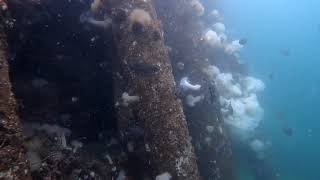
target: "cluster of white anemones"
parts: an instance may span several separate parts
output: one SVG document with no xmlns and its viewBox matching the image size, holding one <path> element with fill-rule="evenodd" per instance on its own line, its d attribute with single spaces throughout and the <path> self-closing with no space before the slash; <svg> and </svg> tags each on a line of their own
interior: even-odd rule
<svg viewBox="0 0 320 180">
<path fill-rule="evenodd" d="M 222 72 L 221 72 L 219 68 L 215 66 L 210 66 L 203 70 L 205 71 L 216 85 L 220 96 L 219 100 L 221 105 L 221 110 L 225 123 L 230 126 L 232 130 L 231 132 L 237 136 L 248 140 L 250 136 L 252 137 L 254 131 L 259 125 L 263 117 L 264 112 L 260 105 L 257 97 L 257 93 L 264 90 L 265 86 L 262 81 L 254 77 Z M 212 25 L 205 30 L 202 39 L 207 45 L 214 49 L 220 49 L 227 55 L 236 55 L 245 45 L 239 40 L 229 40 L 226 34 L 226 27 L 222 22 L 222 18 L 218 10 L 214 10 L 208 14 L 214 22 Z"/>
<path fill-rule="evenodd" d="M 265 86 L 263 82 L 260 80 L 251 76 L 237 75 L 230 73 L 221 72 L 218 68 L 219 67 L 211 66 L 203 70 L 211 77 L 217 88 L 220 95 L 219 99 L 221 106 L 221 110 L 225 123 L 231 127 L 231 132 L 237 136 L 234 137 L 239 137 L 243 139 L 248 140 L 253 137 L 254 131 L 259 125 L 263 117 L 264 112 L 260 105 L 257 97 L 257 93 L 264 90 Z M 229 40 L 226 34 L 226 27 L 222 22 L 223 19 L 218 10 L 215 9 L 207 15 L 212 19 L 214 23 L 204 31 L 202 39 L 207 45 L 214 49 L 220 49 L 227 55 L 236 55 L 245 45 L 239 40 Z M 201 85 L 191 83 L 187 77 L 183 77 L 180 82 L 180 86 L 184 91 L 189 92 L 200 91 Z M 190 94 L 185 97 L 185 103 L 190 107 L 192 107 L 205 98 L 201 95 L 197 96 Z M 204 13 L 204 8 L 198 0 L 191 0 L 191 5 L 194 9 L 197 15 L 202 16 Z"/>
<path fill-rule="evenodd" d="M 230 55 L 235 55 L 241 49 L 244 47 L 243 44 L 241 44 L 240 40 L 235 40 L 229 41 L 227 35 L 224 33 L 226 33 L 226 29 L 225 25 L 221 22 L 222 20 L 221 16 L 218 10 L 214 9 L 210 14 L 209 12 L 209 16 L 216 22 L 213 25 L 204 32 L 202 39 L 206 43 L 214 48 L 220 48 L 224 50 L 224 52 Z"/>
<path fill-rule="evenodd" d="M 186 92 L 199 91 L 201 89 L 201 85 L 197 84 L 191 84 L 188 78 L 189 77 L 183 77 L 180 81 L 180 86 L 182 90 Z M 188 94 L 185 99 L 186 104 L 190 107 L 194 107 L 197 103 L 204 99 L 204 95 L 194 96 L 192 94 Z"/>
<path fill-rule="evenodd" d="M 228 39 L 225 33 L 225 26 L 223 23 L 219 22 L 213 25 L 212 29 L 207 30 L 204 34 L 202 39 L 209 45 L 213 47 L 214 48 L 220 48 L 224 49 L 224 52 L 230 55 L 233 55 L 238 52 L 244 47 L 240 42 L 240 40 L 234 40 L 230 42 L 228 42 Z"/>
<path fill-rule="evenodd" d="M 251 136 L 260 123 L 263 117 L 263 110 L 260 105 L 257 97 L 257 93 L 263 91 L 265 87 L 264 83 L 260 80 L 251 76 L 247 76 L 239 75 L 235 78 L 233 74 L 220 72 L 218 68 L 214 66 L 210 66 L 207 71 L 211 74 L 212 78 L 215 83 L 220 96 L 219 100 L 221 105 L 221 111 L 224 118 L 225 123 L 231 127 L 232 131 L 237 137 L 241 137 L 247 139 Z"/>
</svg>

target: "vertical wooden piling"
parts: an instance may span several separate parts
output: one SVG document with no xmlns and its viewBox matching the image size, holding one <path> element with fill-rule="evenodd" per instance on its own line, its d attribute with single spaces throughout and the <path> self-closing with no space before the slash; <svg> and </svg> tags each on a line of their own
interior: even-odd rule
<svg viewBox="0 0 320 180">
<path fill-rule="evenodd" d="M 113 31 L 118 52 L 120 69 L 117 75 L 124 86 L 123 92 L 119 93 L 119 96 L 125 93 L 131 96 L 137 96 L 138 100 L 129 104 L 123 103 L 124 99 L 120 97 L 118 99 L 119 106 L 128 106 L 132 111 L 133 117 L 143 125 L 145 141 L 150 148 L 151 160 L 151 164 L 154 170 L 154 176 L 167 172 L 176 180 L 199 180 L 199 175 L 196 160 L 193 148 L 190 141 L 189 133 L 186 122 L 181 103 L 175 96 L 175 84 L 169 59 L 166 48 L 164 44 L 163 33 L 151 0 L 119 0 L 113 11 L 113 18 L 114 24 Z"/>
<path fill-rule="evenodd" d="M 207 70 L 209 65 L 208 60 L 210 56 L 207 52 L 202 40 L 203 30 L 200 19 L 191 4 L 191 0 L 155 0 L 156 8 L 159 17 L 162 21 L 165 32 L 166 44 L 172 49 L 170 55 L 176 80 L 178 83 L 183 77 L 187 77 L 192 81 L 202 86 L 199 92 L 194 92 L 194 96 L 201 95 L 205 98 L 194 107 L 185 106 L 184 109 L 193 143 L 198 160 L 199 170 L 202 178 L 206 180 L 214 179 L 233 180 L 232 155 L 228 132 L 224 125 L 220 110 L 219 97 L 217 93 L 215 85 L 208 75 Z M 183 69 L 179 66 L 183 64 Z"/>
<path fill-rule="evenodd" d="M 19 118 L 16 111 L 16 101 L 11 89 L 12 87 L 10 80 L 9 73 L 9 66 L 7 56 L 7 36 L 5 30 L 6 24 L 11 22 L 4 16 L 4 12 L 0 12 L 0 78 L 0 179 L 6 179 L 10 180 L 23 179 L 27 180 L 30 179 L 29 172 L 28 164 L 25 158 L 25 153 L 23 145 L 23 138 L 21 130 L 21 126 Z"/>
</svg>

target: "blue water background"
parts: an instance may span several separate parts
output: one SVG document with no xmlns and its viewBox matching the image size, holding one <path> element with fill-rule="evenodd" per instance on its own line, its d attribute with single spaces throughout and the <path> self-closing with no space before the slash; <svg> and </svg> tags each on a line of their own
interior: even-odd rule
<svg viewBox="0 0 320 180">
<path fill-rule="evenodd" d="M 228 36 L 234 38 L 247 38 L 248 42 L 246 46 L 241 53 L 240 59 L 249 64 L 250 74 L 262 79 L 266 85 L 266 90 L 259 96 L 261 104 L 265 111 L 265 116 L 261 127 L 265 137 L 271 141 L 272 145 L 268 157 L 280 180 L 319 180 L 320 178 L 320 104 L 320 26 L 320 0 L 314 0 L 225 0 L 217 1 L 217 6 L 223 16 Z M 285 126 L 291 127 L 294 129 L 292 138 L 287 136 L 280 130 Z M 280 53 L 281 49 L 288 49 L 290 53 L 289 57 Z M 248 177 L 241 178 L 238 175 L 238 179 L 248 180 Z M 268 78 L 273 73 L 273 79 Z"/>
</svg>

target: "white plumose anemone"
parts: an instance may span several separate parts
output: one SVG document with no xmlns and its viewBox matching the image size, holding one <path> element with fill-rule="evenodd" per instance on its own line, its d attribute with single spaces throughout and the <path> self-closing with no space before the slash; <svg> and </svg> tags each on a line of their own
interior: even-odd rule
<svg viewBox="0 0 320 180">
<path fill-rule="evenodd" d="M 243 83 L 245 87 L 245 92 L 248 94 L 253 93 L 257 93 L 264 90 L 265 88 L 265 84 L 259 79 L 253 77 L 247 76 L 249 77 L 244 78 Z"/>
<path fill-rule="evenodd" d="M 188 95 L 186 98 L 186 102 L 189 107 L 193 107 L 202 100 L 204 99 L 204 96 L 203 95 L 197 96 Z"/>
<path fill-rule="evenodd" d="M 233 82 L 235 82 L 233 78 L 232 74 L 228 73 L 221 73 L 217 75 L 216 80 L 217 86 L 221 95 L 226 97 L 241 96 L 242 94 L 241 87 L 240 89 L 240 84 L 236 83 Z"/>
<path fill-rule="evenodd" d="M 225 118 L 225 122 L 234 128 L 240 129 L 241 130 L 245 132 L 251 132 L 255 130 L 258 126 L 263 116 L 263 110 L 260 106 L 256 96 L 257 95 L 253 94 L 250 97 L 231 99 L 230 101 L 233 112 L 233 113 L 229 115 Z"/>
<path fill-rule="evenodd" d="M 157 176 L 156 175 L 156 180 L 171 180 L 172 176 L 167 172 L 161 174 Z"/>
<path fill-rule="evenodd" d="M 230 73 L 222 73 L 216 66 L 211 66 L 206 69 L 207 73 L 211 75 L 216 84 L 220 97 L 219 99 L 221 107 L 221 111 L 224 118 L 225 123 L 231 127 L 232 132 L 235 136 L 234 137 L 240 138 L 244 140 L 249 138 L 253 135 L 255 130 L 259 125 L 263 117 L 264 112 L 259 103 L 256 93 L 263 91 L 265 87 L 264 83 L 260 80 L 256 78 L 248 76 L 241 76 L 238 78 L 233 78 L 233 75 Z"/>
<path fill-rule="evenodd" d="M 200 90 L 201 86 L 202 85 L 196 84 L 194 85 L 190 83 L 188 78 L 187 77 L 183 77 L 180 81 L 180 87 L 184 90 L 189 90 L 196 91 Z"/>
<path fill-rule="evenodd" d="M 218 10 L 216 9 L 213 10 L 208 14 L 215 19 L 219 19 L 221 16 Z"/>
<path fill-rule="evenodd" d="M 218 33 L 218 34 L 223 33 L 225 32 L 226 28 L 224 24 L 220 22 L 216 22 L 218 23 L 215 23 L 212 27 L 214 31 Z"/>
<path fill-rule="evenodd" d="M 226 45 L 225 50 L 226 53 L 231 55 L 237 52 L 244 47 L 242 46 L 244 45 L 240 44 L 239 40 L 235 40 L 233 41 L 229 44 Z"/>
<path fill-rule="evenodd" d="M 205 42 L 209 44 L 209 45 L 214 47 L 218 47 L 222 45 L 221 43 L 221 39 L 217 33 L 218 32 L 216 32 L 212 30 L 208 30 L 205 34 L 203 38 Z"/>
</svg>

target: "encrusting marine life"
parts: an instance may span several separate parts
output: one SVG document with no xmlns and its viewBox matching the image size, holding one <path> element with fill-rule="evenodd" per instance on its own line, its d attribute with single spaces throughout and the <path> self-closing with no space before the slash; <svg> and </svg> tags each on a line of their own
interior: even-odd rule
<svg viewBox="0 0 320 180">
<path fill-rule="evenodd" d="M 34 179 L 53 180 L 74 180 L 78 179 L 107 180 L 312 180 L 319 179 L 317 155 L 320 151 L 319 132 L 315 130 L 320 124 L 317 117 L 320 99 L 318 44 L 320 25 L 315 22 L 320 16 L 320 1 L 239 0 L 233 1 L 193 0 L 0 0 L 0 179 L 30 180 Z"/>
</svg>

